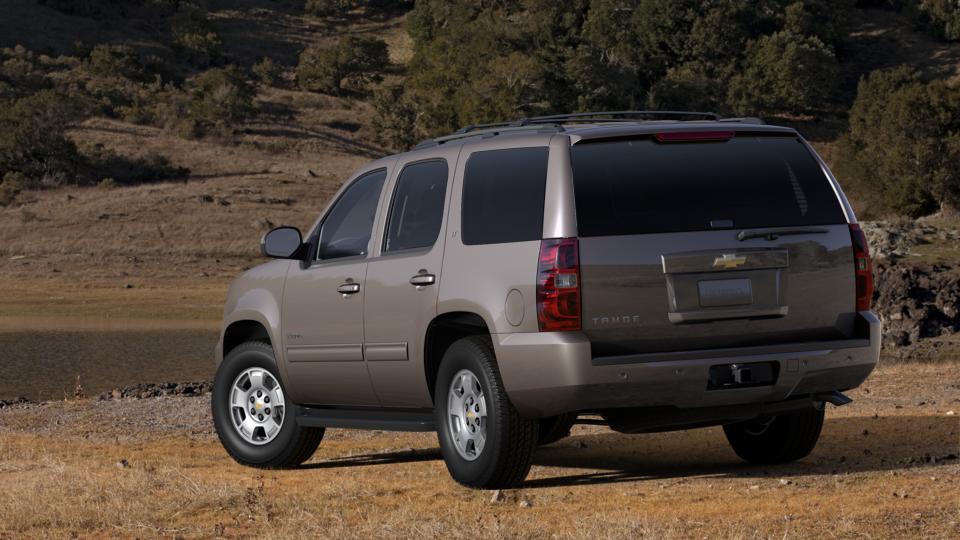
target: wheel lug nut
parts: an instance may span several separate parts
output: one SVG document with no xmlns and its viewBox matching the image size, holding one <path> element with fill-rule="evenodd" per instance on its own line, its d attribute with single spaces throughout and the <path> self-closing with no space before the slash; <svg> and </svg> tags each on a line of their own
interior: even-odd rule
<svg viewBox="0 0 960 540">
<path fill-rule="evenodd" d="M 475 405 L 475 412 L 479 412 L 479 405 Z"/>
<path fill-rule="evenodd" d="M 256 413 L 255 409 L 253 408 L 251 408 L 250 411 L 251 415 L 255 415 Z"/>
<path fill-rule="evenodd" d="M 261 413 L 259 416 L 258 414 L 258 418 L 261 422 L 264 418 L 264 417 Z"/>
<path fill-rule="evenodd" d="M 250 396 L 250 399 L 249 399 L 251 403 L 254 403 L 255 402 L 255 398 L 252 396 Z"/>
<path fill-rule="evenodd" d="M 258 389 L 257 393 L 257 397 L 261 397 L 262 395 L 262 391 L 259 391 Z"/>
<path fill-rule="evenodd" d="M 268 415 L 270 414 L 270 409 L 268 406 L 266 409 L 265 407 L 264 413 Z"/>
<path fill-rule="evenodd" d="M 264 397 L 264 402 L 269 404 L 270 400 L 269 396 L 265 396 L 267 397 Z"/>
</svg>

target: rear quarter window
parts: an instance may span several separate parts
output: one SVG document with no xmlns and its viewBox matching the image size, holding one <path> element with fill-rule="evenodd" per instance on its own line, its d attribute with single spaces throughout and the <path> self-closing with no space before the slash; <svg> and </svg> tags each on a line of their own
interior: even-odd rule
<svg viewBox="0 0 960 540">
<path fill-rule="evenodd" d="M 660 143 L 650 138 L 580 143 L 571 148 L 578 226 L 580 236 L 603 236 L 707 230 L 714 228 L 751 228 L 843 224 L 845 218 L 837 196 L 815 158 L 797 137 L 739 135 L 727 141 L 690 143 Z"/>
<path fill-rule="evenodd" d="M 535 147 L 474 152 L 469 158 L 465 167 L 462 206 L 462 242 L 468 245 L 491 244 L 539 240 L 542 234 L 547 165 L 549 147 Z"/>
</svg>

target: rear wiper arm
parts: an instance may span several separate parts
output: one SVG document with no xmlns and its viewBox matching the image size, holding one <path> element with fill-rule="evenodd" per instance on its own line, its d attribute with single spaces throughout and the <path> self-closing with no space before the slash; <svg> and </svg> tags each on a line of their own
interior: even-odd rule
<svg viewBox="0 0 960 540">
<path fill-rule="evenodd" d="M 830 230 L 821 228 L 792 228 L 790 229 L 769 230 L 761 231 L 740 231 L 736 238 L 740 241 L 756 238 L 764 238 L 770 241 L 778 239 L 780 236 L 814 234 L 826 234 Z"/>
</svg>

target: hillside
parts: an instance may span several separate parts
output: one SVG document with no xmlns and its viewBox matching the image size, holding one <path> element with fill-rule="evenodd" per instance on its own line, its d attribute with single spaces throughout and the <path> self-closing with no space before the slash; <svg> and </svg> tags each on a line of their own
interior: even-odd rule
<svg viewBox="0 0 960 540">
<path fill-rule="evenodd" d="M 238 124 L 229 138 L 184 138 L 163 127 L 135 124 L 116 117 L 92 116 L 68 128 L 67 136 L 79 146 L 102 148 L 129 158 L 158 155 L 191 172 L 183 179 L 137 185 L 66 186 L 21 192 L 13 204 L 0 208 L 0 279 L 9 293 L 0 309 L 3 315 L 60 313 L 215 318 L 229 277 L 258 262 L 258 239 L 271 225 L 288 224 L 307 228 L 352 169 L 369 159 L 389 153 L 375 138 L 373 98 L 371 92 L 351 92 L 338 96 L 299 89 L 294 72 L 300 51 L 308 45 L 329 45 L 346 36 L 378 36 L 387 42 L 390 61 L 380 85 L 401 82 L 413 53 L 403 9 L 359 8 L 342 15 L 323 17 L 304 14 L 303 2 L 250 0 L 238 2 L 207 1 L 208 15 L 222 40 L 221 64 L 236 64 L 246 69 L 268 56 L 282 66 L 276 84 L 254 84 L 256 113 Z M 931 77 L 956 79 L 960 73 L 960 44 L 938 41 L 914 26 L 907 16 L 886 10 L 858 8 L 842 27 L 847 39 L 841 63 L 841 101 L 852 102 L 859 78 L 873 70 L 907 63 Z M 10 0 L 0 21 L 0 47 L 20 46 L 54 55 L 71 54 L 77 43 L 126 43 L 143 53 L 172 54 L 162 31 L 112 11 L 93 15 L 70 15 L 38 1 Z M 782 116 L 773 119 L 797 126 L 830 161 L 838 138 L 846 129 L 846 117 L 838 112 L 816 116 Z M 186 64 L 177 65 L 187 76 L 199 70 Z"/>
</svg>

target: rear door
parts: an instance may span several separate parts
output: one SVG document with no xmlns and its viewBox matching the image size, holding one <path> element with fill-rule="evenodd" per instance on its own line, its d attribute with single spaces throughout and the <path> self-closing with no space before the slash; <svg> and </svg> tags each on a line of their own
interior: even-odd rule
<svg viewBox="0 0 960 540">
<path fill-rule="evenodd" d="M 424 373 L 423 353 L 426 328 L 437 313 L 437 303 L 444 249 L 444 218 L 448 197 L 449 176 L 456 165 L 458 148 L 438 150 L 435 157 L 398 164 L 399 175 L 393 185 L 379 256 L 369 260 L 364 307 L 364 354 L 375 391 L 383 406 L 414 407 L 430 407 L 431 400 Z"/>
<path fill-rule="evenodd" d="M 851 336 L 855 317 L 855 289 L 850 233 L 838 196 L 812 153 L 797 136 L 780 134 L 722 133 L 708 136 L 713 141 L 679 135 L 661 140 L 656 136 L 577 143 L 571 149 L 581 256 L 583 328 L 593 344 L 594 357 L 839 339 Z"/>
</svg>

